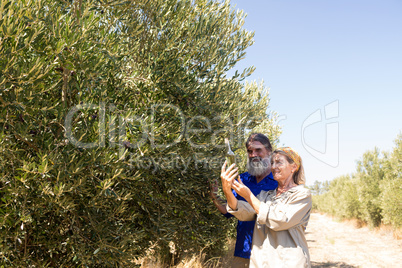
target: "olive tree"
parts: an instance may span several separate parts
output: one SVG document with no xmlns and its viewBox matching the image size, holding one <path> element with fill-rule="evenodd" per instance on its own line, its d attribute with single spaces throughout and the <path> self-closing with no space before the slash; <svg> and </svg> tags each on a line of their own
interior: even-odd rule
<svg viewBox="0 0 402 268">
<path fill-rule="evenodd" d="M 244 82 L 255 68 L 230 72 L 245 55 L 245 51 L 253 42 L 253 34 L 243 29 L 245 13 L 232 9 L 229 1 L 191 0 L 108 1 L 100 0 L 77 1 L 53 0 L 1 0 L 0 12 L 0 214 L 0 263 L 8 267 L 134 267 L 136 259 L 151 251 L 172 262 L 184 255 L 202 250 L 208 254 L 217 253 L 230 233 L 232 222 L 227 221 L 216 212 L 209 198 L 209 181 L 218 177 L 225 149 L 223 139 L 228 136 L 236 149 L 243 148 L 245 135 L 262 124 L 272 140 L 277 140 L 280 132 L 269 112 L 269 95 L 263 84 Z"/>
</svg>

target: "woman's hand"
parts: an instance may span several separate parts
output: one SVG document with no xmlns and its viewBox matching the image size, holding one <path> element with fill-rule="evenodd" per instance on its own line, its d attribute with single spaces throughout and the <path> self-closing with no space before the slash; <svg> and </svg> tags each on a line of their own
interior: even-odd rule
<svg viewBox="0 0 402 268">
<path fill-rule="evenodd" d="M 227 192 L 231 192 L 231 190 L 233 182 L 238 175 L 238 171 L 237 173 L 238 168 L 233 164 L 229 167 L 226 170 L 227 164 L 226 160 L 224 164 L 222 167 L 221 174 L 222 188 L 225 193 Z"/>
<path fill-rule="evenodd" d="M 222 189 L 226 197 L 228 206 L 234 210 L 238 209 L 237 208 L 237 200 L 232 191 L 232 186 L 233 182 L 238 175 L 237 170 L 237 166 L 235 169 L 235 164 L 232 164 L 227 170 L 226 168 L 227 164 L 226 160 L 224 164 L 222 167 L 221 173 Z"/>
<path fill-rule="evenodd" d="M 253 208 L 258 215 L 260 206 L 261 203 L 260 202 L 247 186 L 243 184 L 239 176 L 238 180 L 236 180 L 233 182 L 232 187 L 236 192 L 238 194 L 244 198 Z"/>
<path fill-rule="evenodd" d="M 240 177 L 238 177 L 238 179 L 233 181 L 232 187 L 236 192 L 238 194 L 244 198 L 244 199 L 249 200 L 250 195 L 252 194 L 250 189 L 245 185 L 243 183 L 240 179 Z"/>
</svg>

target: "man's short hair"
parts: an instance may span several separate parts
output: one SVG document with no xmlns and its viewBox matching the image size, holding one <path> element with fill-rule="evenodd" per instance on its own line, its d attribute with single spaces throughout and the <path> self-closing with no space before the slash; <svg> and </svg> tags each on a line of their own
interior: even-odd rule
<svg viewBox="0 0 402 268">
<path fill-rule="evenodd" d="M 252 133 L 248 138 L 245 145 L 246 145 L 247 150 L 249 145 L 252 142 L 257 141 L 264 145 L 267 150 L 271 152 L 272 152 L 272 146 L 270 142 L 268 137 L 261 133 Z"/>
</svg>

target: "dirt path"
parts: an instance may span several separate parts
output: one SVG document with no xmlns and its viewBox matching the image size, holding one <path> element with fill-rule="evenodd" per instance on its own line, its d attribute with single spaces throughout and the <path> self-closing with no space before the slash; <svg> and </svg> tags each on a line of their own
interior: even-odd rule
<svg viewBox="0 0 402 268">
<path fill-rule="evenodd" d="M 309 224 L 306 231 L 306 236 L 309 246 L 312 264 L 312 267 L 335 267 L 350 268 L 354 267 L 369 268 L 375 268 L 382 267 L 386 268 L 393 267 L 398 268 L 402 267 L 402 240 L 397 240 L 393 238 L 391 234 L 381 234 L 373 232 L 366 227 L 360 228 L 355 228 L 352 224 L 343 222 L 338 222 L 327 216 L 312 212 Z"/>
</svg>

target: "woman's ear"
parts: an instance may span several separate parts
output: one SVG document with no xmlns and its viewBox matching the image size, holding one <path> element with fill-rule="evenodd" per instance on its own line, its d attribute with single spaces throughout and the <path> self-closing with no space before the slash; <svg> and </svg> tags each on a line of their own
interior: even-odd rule
<svg viewBox="0 0 402 268">
<path fill-rule="evenodd" d="M 297 167 L 296 163 L 292 163 L 291 171 L 292 173 L 296 172 L 297 168 Z"/>
</svg>

